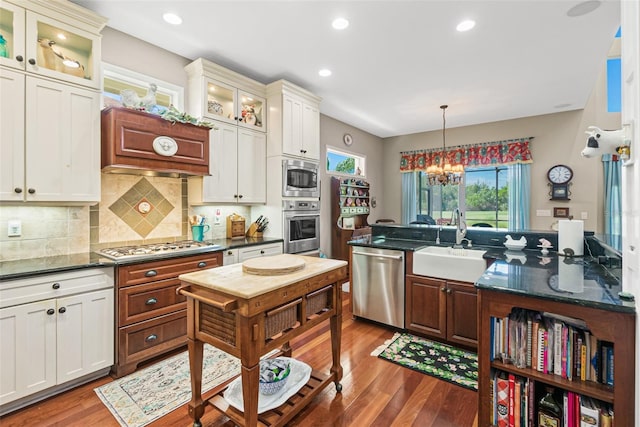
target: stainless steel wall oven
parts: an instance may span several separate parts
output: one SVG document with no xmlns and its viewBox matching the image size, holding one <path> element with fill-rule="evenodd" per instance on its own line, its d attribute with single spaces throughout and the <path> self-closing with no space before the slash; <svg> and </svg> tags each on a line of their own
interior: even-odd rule
<svg viewBox="0 0 640 427">
<path fill-rule="evenodd" d="M 319 249 L 320 241 L 320 209 L 318 201 L 287 200 L 283 202 L 283 227 L 284 249 L 284 253 L 299 253 L 313 251 Z"/>
</svg>

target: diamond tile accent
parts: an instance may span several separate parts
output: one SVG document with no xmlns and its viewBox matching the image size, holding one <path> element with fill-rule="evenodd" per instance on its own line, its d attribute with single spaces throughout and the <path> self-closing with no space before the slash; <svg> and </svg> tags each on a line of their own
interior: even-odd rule
<svg viewBox="0 0 640 427">
<path fill-rule="evenodd" d="M 145 178 L 141 178 L 133 187 L 124 194 L 109 207 L 110 210 L 143 238 L 150 234 L 153 229 L 158 226 L 175 207 Z M 151 211 L 146 215 L 139 212 L 136 208 L 142 200 L 151 203 Z"/>
</svg>

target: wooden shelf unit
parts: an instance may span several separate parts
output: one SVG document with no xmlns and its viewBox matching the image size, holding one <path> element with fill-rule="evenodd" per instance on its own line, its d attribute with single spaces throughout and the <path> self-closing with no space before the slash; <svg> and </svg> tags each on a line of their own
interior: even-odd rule
<svg viewBox="0 0 640 427">
<path fill-rule="evenodd" d="M 613 404 L 616 427 L 633 426 L 635 415 L 635 333 L 636 313 L 614 311 L 580 305 L 570 302 L 554 301 L 531 296 L 520 295 L 481 288 L 478 291 L 479 329 L 479 343 L 478 360 L 479 364 L 478 401 L 478 426 L 490 426 L 491 403 L 490 382 L 492 368 L 531 379 L 567 391 L 571 391 Z M 584 321 L 592 334 L 600 340 L 613 343 L 615 350 L 614 377 L 614 388 L 599 383 L 588 381 L 571 381 L 556 375 L 542 373 L 530 368 L 521 369 L 509 364 L 505 364 L 497 360 L 490 361 L 491 335 L 491 317 L 502 318 L 509 315 L 512 309 L 517 307 L 533 311 L 555 313 Z"/>
<path fill-rule="evenodd" d="M 331 258 L 349 261 L 350 250 L 347 242 L 351 240 L 355 230 L 370 227 L 367 220 L 370 210 L 370 187 L 367 182 L 357 177 L 349 178 L 343 178 L 331 177 L 331 189 L 332 249 Z M 353 228 L 344 228 L 344 220 L 346 217 L 349 221 L 353 221 Z M 360 202 L 360 206 L 356 201 Z"/>
</svg>

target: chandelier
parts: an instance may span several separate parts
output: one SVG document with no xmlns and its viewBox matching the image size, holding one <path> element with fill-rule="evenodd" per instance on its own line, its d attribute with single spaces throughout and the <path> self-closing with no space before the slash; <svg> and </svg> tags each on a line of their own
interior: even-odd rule
<svg viewBox="0 0 640 427">
<path fill-rule="evenodd" d="M 446 159 L 445 130 L 446 125 L 445 112 L 448 105 L 441 105 L 440 107 L 443 113 L 443 128 L 442 132 L 443 146 L 442 154 L 440 157 L 440 164 L 427 167 L 426 172 L 429 185 L 445 185 L 450 184 L 454 185 L 459 184 L 464 173 L 463 165 L 459 164 L 449 164 Z"/>
</svg>

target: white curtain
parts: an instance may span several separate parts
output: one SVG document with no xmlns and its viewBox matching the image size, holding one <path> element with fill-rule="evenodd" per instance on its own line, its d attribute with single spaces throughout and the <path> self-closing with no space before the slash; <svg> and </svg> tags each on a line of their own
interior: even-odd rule
<svg viewBox="0 0 640 427">
<path fill-rule="evenodd" d="M 509 230 L 525 230 L 529 229 L 530 223 L 530 198 L 531 180 L 530 175 L 531 165 L 519 163 L 508 166 L 509 198 L 508 206 L 509 216 Z"/>
<path fill-rule="evenodd" d="M 402 197 L 401 216 L 401 224 L 408 224 L 416 219 L 417 211 L 417 201 L 416 172 L 408 172 L 406 173 L 402 173 L 401 182 Z"/>
</svg>

